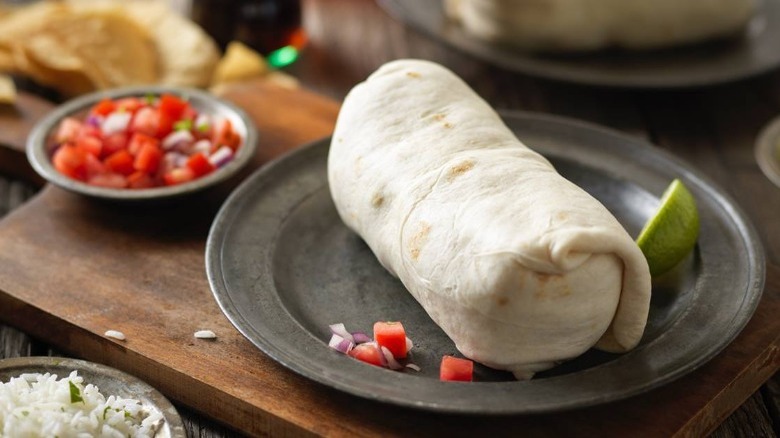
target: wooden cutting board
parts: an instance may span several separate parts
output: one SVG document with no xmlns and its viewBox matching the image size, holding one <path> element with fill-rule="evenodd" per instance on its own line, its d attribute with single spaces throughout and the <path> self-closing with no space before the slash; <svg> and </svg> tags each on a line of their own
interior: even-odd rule
<svg viewBox="0 0 780 438">
<path fill-rule="evenodd" d="M 0 319 L 54 345 L 68 353 L 124 370 L 150 383 L 171 398 L 247 434 L 280 436 L 301 435 L 499 435 L 700 436 L 709 432 L 780 367 L 780 269 L 769 265 L 766 291 L 757 312 L 744 331 L 724 352 L 696 371 L 667 386 L 621 402 L 562 413 L 531 416 L 458 416 L 427 413 L 368 401 L 335 391 L 292 373 L 257 350 L 234 329 L 213 300 L 204 269 L 204 249 L 209 226 L 222 201 L 240 177 L 188 203 L 150 207 L 124 206 L 95 202 L 47 185 L 36 198 L 0 222 Z M 297 146 L 330 134 L 338 111 L 338 103 L 302 90 L 285 90 L 259 81 L 228 88 L 224 95 L 248 111 L 255 120 L 261 134 L 255 167 Z M 4 156 L 4 167 L 26 167 L 24 157 L 17 151 Z M 215 341 L 193 339 L 193 332 L 207 328 L 219 334 Z M 102 336 L 109 329 L 124 331 L 128 339 L 122 343 Z"/>
</svg>

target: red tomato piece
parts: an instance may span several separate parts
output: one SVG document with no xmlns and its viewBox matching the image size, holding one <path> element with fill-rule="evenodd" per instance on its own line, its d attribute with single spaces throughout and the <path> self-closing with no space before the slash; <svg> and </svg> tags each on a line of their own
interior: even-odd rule
<svg viewBox="0 0 780 438">
<path fill-rule="evenodd" d="M 176 96 L 169 94 L 162 94 L 160 98 L 159 105 L 160 115 L 174 121 L 181 119 L 185 111 L 189 106 L 188 102 Z"/>
<path fill-rule="evenodd" d="M 86 179 L 88 180 L 96 175 L 108 172 L 107 167 L 95 156 L 87 152 L 85 161 L 86 171 Z"/>
<path fill-rule="evenodd" d="M 163 176 L 163 180 L 166 185 L 173 185 L 185 183 L 191 181 L 195 178 L 195 174 L 190 168 L 186 167 L 182 167 L 180 168 L 175 168 L 167 172 Z"/>
<path fill-rule="evenodd" d="M 141 133 L 153 137 L 157 136 L 160 131 L 160 118 L 159 113 L 156 109 L 149 107 L 143 107 L 138 110 L 133 117 L 130 123 L 129 130 L 135 133 Z"/>
<path fill-rule="evenodd" d="M 382 366 L 382 354 L 380 350 L 376 345 L 369 343 L 357 344 L 348 354 L 354 358 L 367 363 L 378 366 Z"/>
<path fill-rule="evenodd" d="M 88 153 L 84 150 L 70 143 L 66 143 L 58 148 L 53 155 L 52 160 L 54 166 L 58 171 L 71 178 L 83 181 L 86 179 L 87 171 L 86 161 Z"/>
<path fill-rule="evenodd" d="M 151 136 L 141 133 L 135 133 L 131 138 L 129 143 L 127 147 L 128 151 L 133 155 L 137 155 L 140 151 L 144 145 L 149 144 L 159 147 L 159 141 L 155 138 Z"/>
<path fill-rule="evenodd" d="M 93 176 L 88 181 L 89 184 L 92 185 L 110 188 L 123 188 L 127 187 L 127 179 L 123 175 L 115 173 L 110 172 L 104 173 Z"/>
<path fill-rule="evenodd" d="M 135 158 L 134 165 L 135 170 L 142 171 L 151 174 L 155 173 L 159 165 L 163 155 L 163 153 L 159 146 L 154 142 L 146 142 L 141 147 Z"/>
<path fill-rule="evenodd" d="M 58 143 L 63 143 L 75 140 L 80 134 L 84 124 L 75 118 L 67 117 L 60 122 L 56 133 L 55 134 L 55 141 Z"/>
<path fill-rule="evenodd" d="M 128 142 L 128 135 L 123 132 L 119 132 L 106 136 L 103 141 L 102 156 L 108 156 L 120 150 L 127 148 Z"/>
<path fill-rule="evenodd" d="M 110 171 L 123 175 L 130 175 L 136 170 L 134 167 L 134 157 L 126 150 L 122 149 L 112 154 L 104 160 L 104 163 Z"/>
<path fill-rule="evenodd" d="M 215 150 L 222 146 L 227 146 L 235 151 L 241 145 L 241 137 L 233 128 L 232 124 L 228 118 L 219 123 L 214 132 L 214 136 L 212 140 L 213 148 Z"/>
<path fill-rule="evenodd" d="M 205 175 L 213 171 L 215 168 L 204 154 L 199 152 L 193 155 L 186 161 L 186 166 L 192 169 L 197 178 L 198 177 Z"/>
<path fill-rule="evenodd" d="M 126 111 L 132 113 L 136 112 L 143 107 L 147 106 L 143 99 L 132 97 L 128 97 L 126 98 L 122 98 L 115 101 L 116 108 L 115 109 L 119 111 Z"/>
<path fill-rule="evenodd" d="M 374 339 L 379 345 L 387 348 L 396 359 L 402 359 L 407 357 L 407 351 L 406 335 L 403 325 L 399 322 L 380 322 L 375 323 L 373 327 Z"/>
<path fill-rule="evenodd" d="M 117 106 L 116 102 L 110 99 L 105 98 L 93 106 L 90 112 L 93 114 L 99 115 L 104 117 L 115 111 Z"/>
<path fill-rule="evenodd" d="M 470 360 L 445 355 L 442 359 L 440 369 L 440 381 L 473 381 L 473 362 Z"/>
<path fill-rule="evenodd" d="M 81 136 L 76 141 L 76 146 L 85 150 L 90 154 L 96 157 L 100 157 L 103 146 L 103 142 L 99 138 L 92 136 Z"/>
<path fill-rule="evenodd" d="M 154 179 L 148 174 L 142 171 L 137 171 L 127 177 L 128 187 L 136 189 L 146 188 L 150 188 L 155 186 Z"/>
</svg>

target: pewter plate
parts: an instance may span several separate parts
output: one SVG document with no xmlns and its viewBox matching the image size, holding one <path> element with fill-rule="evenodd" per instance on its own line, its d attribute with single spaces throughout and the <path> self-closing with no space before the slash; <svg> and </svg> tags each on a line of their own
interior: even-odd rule
<svg viewBox="0 0 780 438">
<path fill-rule="evenodd" d="M 780 188 L 780 115 L 766 125 L 756 139 L 755 156 L 759 166 L 768 179 Z"/>
<path fill-rule="evenodd" d="M 27 373 L 47 373 L 56 374 L 59 379 L 66 378 L 74 369 L 84 380 L 84 384 L 94 384 L 104 396 L 113 395 L 139 400 L 144 407 L 151 411 L 159 412 L 164 417 L 164 422 L 155 434 L 155 438 L 187 438 L 181 418 L 175 408 L 161 393 L 137 378 L 108 366 L 81 360 L 56 357 L 20 357 L 0 360 L 0 382 L 8 382 L 11 378 Z"/>
<path fill-rule="evenodd" d="M 545 78 L 596 86 L 644 88 L 680 88 L 712 85 L 734 81 L 764 73 L 780 65 L 780 0 L 759 0 L 757 13 L 742 35 L 729 39 L 663 50 L 634 52 L 613 50 L 590 54 L 558 55 L 534 54 L 504 45 L 492 44 L 472 37 L 457 24 L 446 19 L 441 1 L 399 0 L 378 0 L 379 4 L 398 20 L 470 55 L 506 69 Z"/>
<path fill-rule="evenodd" d="M 342 224 L 331 200 L 326 179 L 327 138 L 291 153 L 255 173 L 229 197 L 213 223 L 206 248 L 206 267 L 212 291 L 223 312 L 240 332 L 262 351 L 295 372 L 326 385 L 365 398 L 432 411 L 467 413 L 508 414 L 547 412 L 604 403 L 642 393 L 691 372 L 723 349 L 747 323 L 758 303 L 764 283 L 764 257 L 755 232 L 735 203 L 699 172 L 674 157 L 642 141 L 592 125 L 556 117 L 526 113 L 506 113 L 504 119 L 520 138 L 550 159 L 559 172 L 596 197 L 610 209 L 633 236 L 658 205 L 660 195 L 675 176 L 682 178 L 698 201 L 701 218 L 701 237 L 694 253 L 672 272 L 655 282 L 648 326 L 639 348 L 621 356 L 593 350 L 529 381 L 514 381 L 509 374 L 477 365 L 474 384 L 439 382 L 438 371 L 442 354 L 458 354 L 451 340 L 436 326 L 398 280 L 385 271 L 362 240 Z M 369 332 L 377 320 L 400 320 L 415 343 L 410 359 L 423 370 L 397 372 L 365 364 L 328 348 L 329 324 L 344 322 L 348 329 Z"/>
</svg>

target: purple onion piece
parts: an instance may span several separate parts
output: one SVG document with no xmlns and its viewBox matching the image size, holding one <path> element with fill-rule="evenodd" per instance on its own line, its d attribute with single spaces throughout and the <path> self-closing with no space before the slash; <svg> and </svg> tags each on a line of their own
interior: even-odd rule
<svg viewBox="0 0 780 438">
<path fill-rule="evenodd" d="M 388 348 L 381 346 L 381 352 L 382 352 L 387 364 L 386 366 L 391 369 L 396 370 L 403 369 L 403 365 L 397 362 L 396 360 Z"/>
<path fill-rule="evenodd" d="M 230 161 L 233 157 L 233 152 L 231 148 L 226 146 L 222 146 L 216 151 L 211 155 L 208 158 L 212 165 L 216 167 L 221 167 Z"/>
<path fill-rule="evenodd" d="M 103 122 L 103 118 L 101 116 L 93 114 L 89 114 L 85 120 L 85 124 L 91 126 L 99 128 Z"/>
<path fill-rule="evenodd" d="M 369 342 L 372 340 L 369 336 L 362 332 L 353 332 L 352 335 L 356 344 L 360 344 L 364 343 Z"/>
<path fill-rule="evenodd" d="M 161 145 L 164 150 L 180 149 L 184 146 L 190 144 L 195 140 L 190 131 L 180 130 L 171 133 L 164 138 Z"/>
<path fill-rule="evenodd" d="M 333 324 L 329 326 L 332 333 L 350 341 L 354 343 L 354 339 L 352 335 L 347 331 L 343 323 L 336 323 L 338 324 Z"/>
<path fill-rule="evenodd" d="M 411 363 L 409 363 L 404 366 L 407 368 L 409 368 L 413 370 L 418 372 L 422 370 L 421 369 L 418 365 Z"/>
<path fill-rule="evenodd" d="M 130 123 L 132 116 L 129 112 L 113 112 L 106 117 L 102 122 L 100 126 L 101 130 L 104 135 L 110 135 L 116 133 L 125 131 Z"/>
<path fill-rule="evenodd" d="M 333 334 L 329 342 L 329 347 L 334 349 L 346 355 L 354 346 L 354 344 L 348 340 L 336 334 Z"/>
<path fill-rule="evenodd" d="M 412 340 L 408 337 L 406 337 L 406 345 L 407 351 L 410 351 L 413 347 L 414 345 Z"/>
</svg>

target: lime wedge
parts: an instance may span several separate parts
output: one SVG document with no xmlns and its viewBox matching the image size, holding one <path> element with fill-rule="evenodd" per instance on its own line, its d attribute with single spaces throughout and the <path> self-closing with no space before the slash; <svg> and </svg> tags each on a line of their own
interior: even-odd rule
<svg viewBox="0 0 780 438">
<path fill-rule="evenodd" d="M 698 211 L 693 196 L 679 179 L 675 179 L 664 192 L 658 210 L 647 222 L 637 238 L 637 244 L 646 257 L 652 277 L 658 276 L 670 270 L 683 260 L 694 247 L 698 237 L 700 225 Z"/>
</svg>

